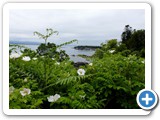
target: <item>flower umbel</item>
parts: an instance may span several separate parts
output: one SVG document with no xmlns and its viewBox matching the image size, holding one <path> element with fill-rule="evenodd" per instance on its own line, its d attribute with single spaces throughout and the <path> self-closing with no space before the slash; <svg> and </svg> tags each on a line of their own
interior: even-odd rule
<svg viewBox="0 0 160 120">
<path fill-rule="evenodd" d="M 53 96 L 54 95 L 47 97 L 48 101 L 49 102 L 53 102 L 57 101 L 60 97 L 60 95 L 58 94 L 56 94 Z"/>
<path fill-rule="evenodd" d="M 77 72 L 79 75 L 85 75 L 85 70 L 83 69 L 78 69 Z"/>
<path fill-rule="evenodd" d="M 25 56 L 21 59 L 24 61 L 30 61 L 31 60 L 29 56 Z"/>
<path fill-rule="evenodd" d="M 24 96 L 29 95 L 31 92 L 31 90 L 26 88 L 24 88 L 23 91 L 20 91 L 21 95 Z"/>
</svg>

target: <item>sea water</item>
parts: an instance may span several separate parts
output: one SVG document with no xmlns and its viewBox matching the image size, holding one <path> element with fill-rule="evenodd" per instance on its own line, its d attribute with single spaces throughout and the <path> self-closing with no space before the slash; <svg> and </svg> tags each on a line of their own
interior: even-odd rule
<svg viewBox="0 0 160 120">
<path fill-rule="evenodd" d="M 90 62 L 88 61 L 84 58 L 77 56 L 80 55 L 92 56 L 95 52 L 94 50 L 78 50 L 73 48 L 77 45 L 65 45 L 67 46 L 63 46 L 62 45 L 61 50 L 65 50 L 66 52 L 66 54 L 68 54 L 70 58 L 71 61 L 78 62 Z M 32 50 L 36 50 L 37 49 L 39 45 L 22 45 L 24 46 L 31 49 Z M 18 48 L 17 51 L 19 52 Z"/>
</svg>

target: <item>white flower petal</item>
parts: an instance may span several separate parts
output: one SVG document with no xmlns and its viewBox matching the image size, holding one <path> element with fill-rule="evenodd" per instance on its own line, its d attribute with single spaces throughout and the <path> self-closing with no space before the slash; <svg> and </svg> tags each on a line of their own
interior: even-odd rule
<svg viewBox="0 0 160 120">
<path fill-rule="evenodd" d="M 21 59 L 24 61 L 30 61 L 31 60 L 29 56 L 25 56 Z"/>
<path fill-rule="evenodd" d="M 92 66 L 93 64 L 94 63 L 89 63 L 89 66 Z"/>
<path fill-rule="evenodd" d="M 85 75 L 85 70 L 83 69 L 78 69 L 77 72 L 79 75 Z"/>
<path fill-rule="evenodd" d="M 10 58 L 19 58 L 21 55 L 17 53 L 12 53 L 10 56 Z"/>
<path fill-rule="evenodd" d="M 24 82 L 27 82 L 28 81 L 26 77 L 24 80 Z"/>
<path fill-rule="evenodd" d="M 31 90 L 30 89 L 25 90 L 28 92 L 28 96 L 31 92 Z"/>
<path fill-rule="evenodd" d="M 116 51 L 114 50 L 109 50 L 109 53 L 114 53 Z"/>
<path fill-rule="evenodd" d="M 27 94 L 23 91 L 20 91 L 21 95 L 24 96 Z"/>
<path fill-rule="evenodd" d="M 54 100 L 53 101 L 53 96 L 49 96 L 48 98 L 47 96 L 48 102 L 53 102 Z"/>
<path fill-rule="evenodd" d="M 56 102 L 60 97 L 60 95 L 59 94 L 55 94 L 54 97 Z"/>
<path fill-rule="evenodd" d="M 31 92 L 31 90 L 26 88 L 24 88 L 22 92 L 21 90 L 20 92 L 22 96 L 29 95 Z"/>
<path fill-rule="evenodd" d="M 53 102 L 57 101 L 60 97 L 60 95 L 58 94 L 56 94 L 53 96 L 54 95 L 47 97 L 48 101 L 49 102 Z"/>
</svg>

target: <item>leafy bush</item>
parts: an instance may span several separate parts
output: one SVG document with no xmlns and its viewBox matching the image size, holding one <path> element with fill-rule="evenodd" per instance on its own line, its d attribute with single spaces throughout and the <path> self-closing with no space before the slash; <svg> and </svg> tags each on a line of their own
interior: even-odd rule
<svg viewBox="0 0 160 120">
<path fill-rule="evenodd" d="M 96 92 L 94 93 L 99 96 L 98 98 L 104 99 L 105 97 L 106 101 L 106 108 L 108 108 L 110 103 L 112 103 L 111 109 L 112 108 L 119 106 L 121 108 L 138 108 L 136 101 L 136 96 L 139 91 L 139 90 L 144 89 L 145 85 L 144 86 L 145 78 L 145 72 L 144 70 L 145 66 L 142 58 L 139 58 L 133 55 L 134 56 L 125 57 L 119 54 L 111 55 L 107 54 L 106 53 L 102 59 L 96 58 L 98 59 L 93 59 L 93 66 L 88 69 L 88 72 L 95 75 L 91 78 L 91 85 L 95 86 L 94 87 Z M 115 102 L 115 106 L 113 105 L 113 101 Z"/>
<path fill-rule="evenodd" d="M 37 60 L 23 61 L 21 57 L 16 59 L 10 59 L 10 86 L 14 86 L 15 89 L 13 93 L 10 94 L 10 108 L 72 108 L 113 108 L 115 107 L 112 102 L 113 101 L 121 108 L 138 108 L 137 104 L 135 99 L 138 91 L 144 88 L 144 63 L 142 63 L 143 59 L 132 56 L 126 57 L 119 55 L 114 55 L 104 54 L 104 56 L 102 59 L 96 58 L 92 58 L 93 62 L 92 66 L 83 67 L 86 72 L 84 76 L 79 76 L 77 73 L 77 69 L 67 60 L 59 63 L 55 60 L 52 60 L 52 58 L 40 57 Z M 55 102 L 50 103 L 47 101 L 47 97 L 56 94 L 60 94 L 61 98 Z M 27 88 L 31 89 L 31 95 L 21 96 L 20 92 L 23 88 Z M 125 98 L 126 102 L 123 102 Z M 25 83 L 25 78 L 27 80 Z M 112 103 L 112 106 L 109 105 Z"/>
<path fill-rule="evenodd" d="M 145 67 L 144 58 L 138 57 L 135 55 L 130 55 L 127 50 L 120 52 L 115 52 L 118 47 L 118 43 L 113 40 L 114 45 L 109 42 L 112 46 L 111 48 L 109 44 L 103 45 L 102 49 L 98 49 L 94 55 L 90 59 L 91 63 L 85 66 L 80 66 L 80 68 L 75 68 L 65 52 L 65 51 L 57 50 L 62 46 L 77 41 L 75 40 L 59 45 L 55 45 L 54 43 L 47 43 L 47 39 L 45 39 L 45 44 L 41 44 L 35 52 L 29 49 L 25 49 L 21 50 L 22 54 L 20 55 L 10 55 L 9 64 L 9 85 L 10 89 L 9 98 L 9 107 L 12 109 L 95 109 L 102 108 L 100 109 L 129 108 L 138 108 L 136 101 L 136 96 L 139 91 L 145 87 L 144 83 L 145 81 Z M 49 30 L 48 34 L 50 35 L 53 31 Z M 41 33 L 42 38 L 46 38 Z M 10 54 L 11 52 L 16 49 L 11 49 Z"/>
</svg>

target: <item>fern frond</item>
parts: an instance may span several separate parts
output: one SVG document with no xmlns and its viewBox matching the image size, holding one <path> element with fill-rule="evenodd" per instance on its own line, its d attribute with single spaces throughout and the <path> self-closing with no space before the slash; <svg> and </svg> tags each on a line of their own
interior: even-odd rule
<svg viewBox="0 0 160 120">
<path fill-rule="evenodd" d="M 75 39 L 73 40 L 72 40 L 68 42 L 66 42 L 57 46 L 57 48 L 59 48 L 65 45 L 66 45 L 70 44 L 74 42 L 78 42 L 79 41 Z"/>
<path fill-rule="evenodd" d="M 93 76 L 91 75 L 86 75 L 84 76 L 72 76 L 68 78 L 58 80 L 56 83 L 57 84 L 64 85 L 69 84 L 75 82 L 82 81 L 80 80 L 85 80 L 87 78 Z"/>
<path fill-rule="evenodd" d="M 46 37 L 46 36 L 36 31 L 35 30 L 34 35 L 36 35 L 41 39 L 45 39 Z"/>
<path fill-rule="evenodd" d="M 58 80 L 56 83 L 57 84 L 64 85 L 75 82 L 79 80 L 79 77 L 75 76 L 74 76 L 67 78 Z"/>
<path fill-rule="evenodd" d="M 58 36 L 59 32 L 57 31 L 52 31 L 54 30 L 50 28 L 48 29 L 47 27 L 46 32 L 47 30 L 47 35 L 45 36 L 49 37 L 53 34 L 57 34 Z"/>
<path fill-rule="evenodd" d="M 68 78 L 62 79 L 57 80 L 57 82 L 49 85 L 42 89 L 44 90 L 50 87 L 57 85 L 57 84 L 64 85 L 75 82 L 80 80 L 81 79 L 77 76 L 73 76 Z"/>
</svg>

